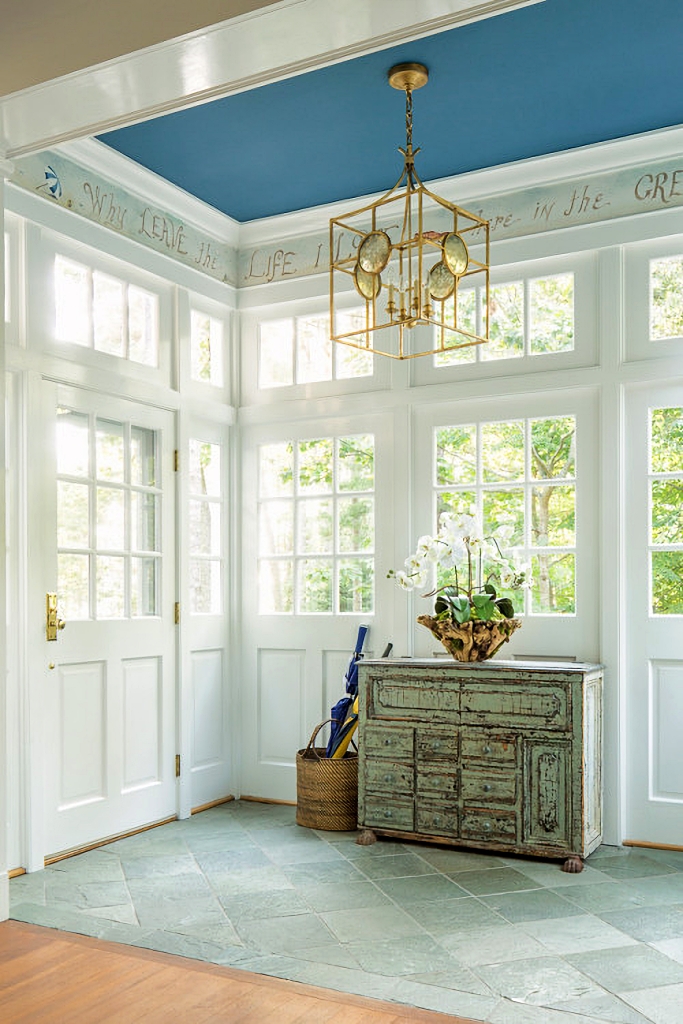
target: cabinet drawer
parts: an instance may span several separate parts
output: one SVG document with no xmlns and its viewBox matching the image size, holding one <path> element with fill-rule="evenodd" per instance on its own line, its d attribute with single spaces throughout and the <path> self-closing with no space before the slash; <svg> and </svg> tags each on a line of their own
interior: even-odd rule
<svg viewBox="0 0 683 1024">
<path fill-rule="evenodd" d="M 570 698 L 567 688 L 560 684 L 536 683 L 525 680 L 524 682 L 496 683 L 490 682 L 479 686 L 463 685 L 461 699 L 462 723 L 482 724 L 493 719 L 502 726 L 524 727 L 563 730 L 570 725 Z"/>
<path fill-rule="evenodd" d="M 462 761 L 465 766 L 469 761 L 486 763 L 495 762 L 513 765 L 516 761 L 516 739 L 514 735 L 499 733 L 492 733 L 470 729 L 463 729 L 461 741 Z"/>
<path fill-rule="evenodd" d="M 400 798 L 392 798 L 374 794 L 365 794 L 365 805 L 364 826 L 409 831 L 414 831 L 414 806 L 412 797 Z"/>
<path fill-rule="evenodd" d="M 460 712 L 460 688 L 447 678 L 443 678 L 442 674 L 421 672 L 413 674 L 402 672 L 393 675 L 389 672 L 378 676 L 371 675 L 369 695 L 373 714 L 382 718 L 409 718 L 419 720 L 432 720 L 435 716 L 448 719 Z"/>
<path fill-rule="evenodd" d="M 414 790 L 414 770 L 412 765 L 397 762 L 382 758 L 381 761 L 366 762 L 364 767 L 366 788 L 374 792 L 401 793 L 413 794 Z"/>
<path fill-rule="evenodd" d="M 418 794 L 424 794 L 428 797 L 432 795 L 441 797 L 445 799 L 457 798 L 460 788 L 457 768 L 448 766 L 436 761 L 422 763 L 418 762 L 416 784 Z"/>
<path fill-rule="evenodd" d="M 517 781 L 514 772 L 477 771 L 463 770 L 461 782 L 462 796 L 464 801 L 476 803 L 486 802 L 496 805 L 511 805 L 515 803 L 517 790 Z"/>
<path fill-rule="evenodd" d="M 516 839 L 516 816 L 514 812 L 509 812 L 476 808 L 478 809 L 463 809 L 460 834 L 462 839 L 481 840 L 497 840 L 510 842 Z"/>
<path fill-rule="evenodd" d="M 416 731 L 416 753 L 418 758 L 423 760 L 440 759 L 448 759 L 456 762 L 458 756 L 459 738 L 458 733 L 452 730 L 439 730 L 419 728 Z"/>
<path fill-rule="evenodd" d="M 456 837 L 458 833 L 458 813 L 457 808 L 443 804 L 435 803 L 431 804 L 426 801 L 416 808 L 416 831 L 428 835 L 440 835 Z"/>
<path fill-rule="evenodd" d="M 366 724 L 362 738 L 362 746 L 367 757 L 384 757 L 403 760 L 412 761 L 414 754 L 414 743 L 413 728 L 394 726 L 384 723 L 371 723 Z"/>
</svg>

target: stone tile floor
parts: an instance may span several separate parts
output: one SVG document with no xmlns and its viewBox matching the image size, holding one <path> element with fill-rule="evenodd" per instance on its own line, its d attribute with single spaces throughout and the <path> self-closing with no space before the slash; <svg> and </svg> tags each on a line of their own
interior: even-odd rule
<svg viewBox="0 0 683 1024">
<path fill-rule="evenodd" d="M 315 832 L 296 826 L 294 807 L 237 801 L 68 859 L 10 882 L 12 918 L 331 988 L 484 1020 L 491 1024 L 683 1024 L 683 853 L 601 846 L 578 875 L 561 873 L 558 863 L 383 840 L 368 848 L 355 844 L 356 833 Z"/>
</svg>

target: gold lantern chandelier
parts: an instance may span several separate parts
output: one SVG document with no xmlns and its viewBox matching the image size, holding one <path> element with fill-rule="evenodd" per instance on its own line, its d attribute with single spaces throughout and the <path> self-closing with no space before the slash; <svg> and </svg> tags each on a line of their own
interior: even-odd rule
<svg viewBox="0 0 683 1024">
<path fill-rule="evenodd" d="M 413 91 L 427 84 L 428 68 L 418 63 L 402 63 L 391 68 L 387 77 L 392 87 L 406 91 L 406 147 L 398 150 L 404 155 L 404 167 L 396 185 L 375 202 L 330 221 L 330 323 L 332 340 L 361 350 L 401 360 L 440 353 L 489 341 L 489 222 L 436 195 L 422 183 L 414 167 L 418 149 L 412 149 Z M 335 315 L 349 307 L 348 297 L 351 288 L 363 299 L 363 315 L 354 319 L 349 330 L 349 318 Z M 476 294 L 481 289 L 481 303 L 468 304 L 467 317 L 459 307 L 459 292 L 464 281 Z M 475 244 L 482 258 L 475 258 L 471 249 Z M 338 323 L 347 325 L 339 331 Z M 477 324 L 477 304 L 480 318 Z"/>
</svg>

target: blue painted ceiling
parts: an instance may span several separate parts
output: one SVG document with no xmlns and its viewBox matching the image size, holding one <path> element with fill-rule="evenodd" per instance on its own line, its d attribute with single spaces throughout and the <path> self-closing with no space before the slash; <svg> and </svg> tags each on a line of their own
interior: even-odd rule
<svg viewBox="0 0 683 1024">
<path fill-rule="evenodd" d="M 395 183 L 403 162 L 396 148 L 405 143 L 404 94 L 389 87 L 385 75 L 393 63 L 416 60 L 429 66 L 430 83 L 414 95 L 414 143 L 422 148 L 415 165 L 425 181 L 683 123 L 683 0 L 545 0 L 545 2 L 99 136 L 105 143 L 238 221 L 247 221 L 385 190 Z"/>
</svg>

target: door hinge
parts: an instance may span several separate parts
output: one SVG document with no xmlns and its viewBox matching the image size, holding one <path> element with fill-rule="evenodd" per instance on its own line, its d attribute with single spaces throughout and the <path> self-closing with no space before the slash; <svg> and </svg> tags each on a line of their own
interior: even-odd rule
<svg viewBox="0 0 683 1024">
<path fill-rule="evenodd" d="M 175 778 L 179 778 L 181 774 L 181 755 L 177 754 L 175 757 Z"/>
<path fill-rule="evenodd" d="M 176 625 L 180 625 L 180 603 L 176 601 L 174 608 L 174 621 Z"/>
<path fill-rule="evenodd" d="M 174 463 L 174 471 L 178 473 L 180 466 L 179 450 L 178 452 L 177 448 L 174 452 L 173 465 Z"/>
</svg>

